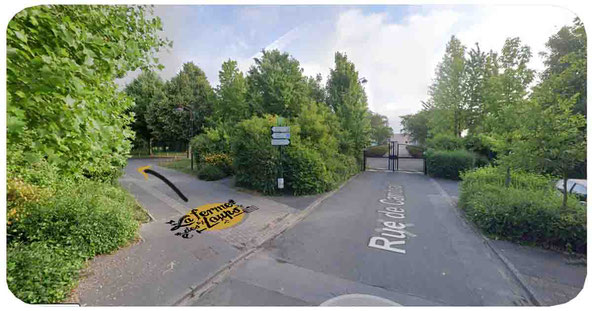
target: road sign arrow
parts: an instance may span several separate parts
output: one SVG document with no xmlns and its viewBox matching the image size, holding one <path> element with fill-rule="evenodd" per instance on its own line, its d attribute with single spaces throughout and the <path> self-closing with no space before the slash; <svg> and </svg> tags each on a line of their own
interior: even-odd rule
<svg viewBox="0 0 592 311">
<path fill-rule="evenodd" d="M 290 141 L 287 139 L 272 139 L 271 141 L 271 145 L 278 146 L 289 145 Z"/>
<path fill-rule="evenodd" d="M 289 139 L 290 137 L 290 133 L 272 133 L 272 138 L 277 139 Z"/>
<path fill-rule="evenodd" d="M 272 132 L 277 133 L 289 133 L 290 131 L 290 127 L 286 126 L 276 126 L 272 127 Z"/>
</svg>

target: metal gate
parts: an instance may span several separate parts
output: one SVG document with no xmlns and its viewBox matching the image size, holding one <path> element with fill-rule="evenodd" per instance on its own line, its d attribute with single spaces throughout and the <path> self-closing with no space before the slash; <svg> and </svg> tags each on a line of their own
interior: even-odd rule
<svg viewBox="0 0 592 311">
<path fill-rule="evenodd" d="M 408 146 L 413 146 L 415 145 L 404 144 L 400 144 L 396 143 L 395 151 L 396 153 L 395 170 L 399 171 L 420 172 L 427 173 L 426 162 L 421 151 L 413 154 L 408 151 Z"/>
<path fill-rule="evenodd" d="M 371 154 L 364 149 L 363 170 L 399 171 L 420 172 L 426 173 L 426 164 L 422 153 L 412 155 L 407 149 L 407 146 L 414 146 L 407 144 L 400 144 L 396 141 L 388 141 L 388 154 L 380 155 Z"/>
</svg>

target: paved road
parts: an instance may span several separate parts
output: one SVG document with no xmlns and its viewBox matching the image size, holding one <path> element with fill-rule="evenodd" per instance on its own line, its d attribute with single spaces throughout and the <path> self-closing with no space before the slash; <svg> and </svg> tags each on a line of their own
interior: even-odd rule
<svg viewBox="0 0 592 311">
<path fill-rule="evenodd" d="M 331 298 L 345 294 L 357 293 L 374 295 L 389 299 L 403 305 L 529 305 L 526 294 L 502 263 L 459 216 L 446 192 L 432 179 L 420 174 L 376 172 L 364 172 L 351 180 L 339 191 L 320 205 L 302 221 L 270 242 L 266 247 L 233 267 L 224 280 L 201 296 L 188 302 L 193 305 L 318 305 Z M 379 248 L 388 240 L 388 250 Z M 368 247 L 371 241 L 375 242 L 375 247 Z"/>
</svg>

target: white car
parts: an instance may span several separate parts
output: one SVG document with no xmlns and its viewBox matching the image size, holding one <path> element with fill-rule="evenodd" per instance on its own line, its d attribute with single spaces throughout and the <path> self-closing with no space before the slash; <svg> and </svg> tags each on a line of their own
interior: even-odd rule
<svg viewBox="0 0 592 311">
<path fill-rule="evenodd" d="M 574 194 L 581 200 L 579 201 L 584 201 L 585 203 L 587 196 L 587 180 L 585 179 L 568 179 L 567 182 L 567 188 L 569 193 Z M 563 180 L 558 180 L 555 185 L 555 188 L 559 190 L 559 191 L 563 193 Z"/>
</svg>

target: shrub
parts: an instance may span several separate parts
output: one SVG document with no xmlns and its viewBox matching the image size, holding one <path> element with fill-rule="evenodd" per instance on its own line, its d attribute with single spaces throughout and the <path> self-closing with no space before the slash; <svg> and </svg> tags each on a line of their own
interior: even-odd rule
<svg viewBox="0 0 592 311">
<path fill-rule="evenodd" d="M 284 159 L 285 177 L 286 189 L 293 191 L 294 195 L 312 194 L 321 193 L 330 189 L 333 184 L 332 176 L 328 173 L 323 160 L 319 153 L 312 149 L 302 146 L 294 146 L 287 149 L 286 156 Z"/>
<path fill-rule="evenodd" d="M 227 175 L 231 175 L 233 171 L 232 168 L 232 159 L 228 154 L 220 153 L 215 153 L 213 154 L 209 154 L 204 156 L 204 163 L 207 165 L 211 165 L 217 167 L 221 170 Z"/>
<path fill-rule="evenodd" d="M 438 134 L 433 137 L 428 139 L 427 139 L 426 143 L 427 147 L 431 149 L 452 151 L 455 150 L 464 149 L 463 139 L 455 136 L 443 134 Z"/>
<path fill-rule="evenodd" d="M 197 174 L 200 179 L 209 181 L 218 180 L 223 178 L 227 176 L 227 175 L 222 169 L 217 166 L 210 164 L 204 164 L 199 170 Z"/>
<path fill-rule="evenodd" d="M 464 150 L 455 150 L 451 151 L 443 150 L 430 150 L 424 154 L 428 173 L 431 176 L 458 180 L 462 171 L 473 168 L 475 164 L 475 157 L 474 153 Z"/>
<path fill-rule="evenodd" d="M 20 299 L 28 303 L 56 303 L 66 298 L 75 285 L 78 274 L 84 263 L 83 259 L 73 254 L 63 247 L 52 247 L 43 242 L 37 242 L 30 244 L 18 244 L 9 246 L 7 250 L 7 283 L 10 290 Z"/>
<path fill-rule="evenodd" d="M 406 149 L 412 157 L 417 158 L 421 158 L 423 155 L 424 149 L 422 146 L 412 145 L 406 145 Z"/>
<path fill-rule="evenodd" d="M 199 162 L 204 161 L 205 156 L 213 154 L 228 154 L 230 151 L 230 134 L 227 128 L 224 124 L 222 124 L 215 128 L 207 128 L 204 133 L 198 135 L 193 138 L 190 143 L 193 151 Z"/>
<path fill-rule="evenodd" d="M 336 187 L 347 180 L 354 175 L 360 171 L 360 166 L 354 157 L 341 154 L 336 154 L 331 157 L 323 159 L 326 163 L 327 170 L 331 177 L 332 182 L 331 189 Z"/>
<path fill-rule="evenodd" d="M 233 165 L 237 185 L 260 191 L 266 194 L 272 194 L 276 192 L 276 184 L 278 175 L 279 155 L 278 148 L 270 145 L 270 128 L 276 125 L 276 117 L 269 115 L 262 117 L 253 117 L 250 119 L 244 120 L 237 125 L 235 129 L 234 134 L 231 138 L 231 146 L 233 161 Z M 294 143 L 294 138 L 297 134 L 297 127 L 291 126 L 291 143 Z"/>
<path fill-rule="evenodd" d="M 49 246 L 64 247 L 77 251 L 83 258 L 89 258 L 97 254 L 110 252 L 125 244 L 134 237 L 139 224 L 135 217 L 136 201 L 121 188 L 103 183 L 88 181 L 69 182 L 59 187 L 53 195 L 48 199 L 32 202 L 26 202 L 19 207 L 25 216 L 12 222 L 7 228 L 8 242 L 21 243 L 47 242 Z M 12 207 L 17 208 L 18 202 L 11 202 Z"/>
<path fill-rule="evenodd" d="M 120 187 L 84 179 L 74 180 L 69 178 L 55 179 L 49 166 L 48 174 L 41 172 L 34 172 L 24 169 L 18 173 L 10 172 L 7 183 L 7 281 L 10 289 L 20 299 L 29 303 L 51 303 L 58 302 L 66 297 L 74 286 L 78 276 L 78 272 L 85 260 L 101 253 L 108 253 L 126 244 L 135 237 L 139 220 L 145 220 L 146 215 L 133 198 Z M 35 184 L 31 180 L 39 182 Z"/>
<path fill-rule="evenodd" d="M 467 217 L 487 234 L 496 238 L 500 238 L 518 242 L 528 242 L 547 247 L 553 247 L 576 252 L 586 252 L 586 211 L 585 206 L 580 204 L 576 197 L 570 196 L 567 207 L 562 209 L 562 199 L 558 192 L 553 188 L 551 178 L 530 173 L 516 172 L 509 188 L 503 186 L 504 174 L 496 168 L 486 167 L 462 174 L 459 205 L 466 213 Z"/>
<path fill-rule="evenodd" d="M 365 151 L 366 155 L 372 157 L 379 157 L 383 156 L 388 153 L 389 149 L 389 146 L 387 145 L 376 145 L 378 146 L 374 146 L 368 147 Z"/>
</svg>

